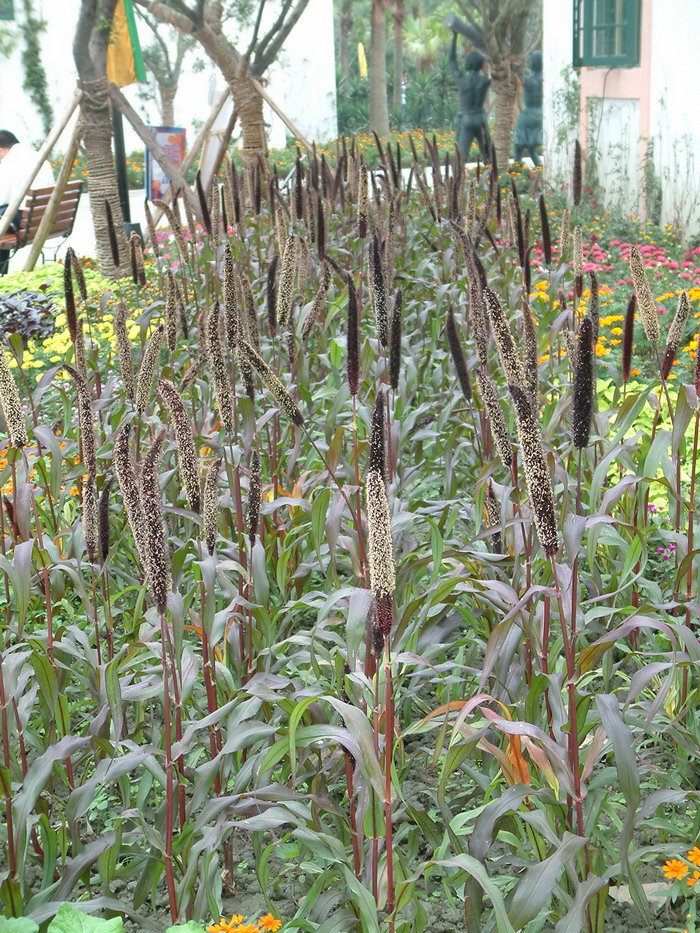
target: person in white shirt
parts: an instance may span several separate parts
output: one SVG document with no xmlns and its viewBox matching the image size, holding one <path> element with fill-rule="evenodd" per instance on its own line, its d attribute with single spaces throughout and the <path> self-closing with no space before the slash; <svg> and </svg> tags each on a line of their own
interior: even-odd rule
<svg viewBox="0 0 700 933">
<path fill-rule="evenodd" d="M 0 130 L 0 216 L 4 213 L 10 203 L 14 201 L 22 192 L 23 187 L 26 183 L 28 171 L 35 162 L 37 154 L 33 148 L 20 142 L 14 134 L 7 130 Z M 44 161 L 31 187 L 36 189 L 53 187 L 54 183 L 53 171 L 48 161 Z M 9 261 L 10 251 L 0 249 L 0 275 L 6 274 Z M 17 229 L 22 219 L 22 210 L 26 205 L 28 199 L 26 197 L 14 218 L 10 231 Z"/>
</svg>

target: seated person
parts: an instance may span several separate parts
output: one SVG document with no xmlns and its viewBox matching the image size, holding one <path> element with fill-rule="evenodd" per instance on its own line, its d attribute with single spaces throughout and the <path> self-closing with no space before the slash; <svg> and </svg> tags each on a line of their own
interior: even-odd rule
<svg viewBox="0 0 700 933">
<path fill-rule="evenodd" d="M 37 153 L 33 148 L 20 142 L 14 134 L 7 130 L 0 130 L 0 216 L 4 213 L 8 206 L 20 194 L 27 180 L 28 172 L 36 161 Z M 48 188 L 54 185 L 53 171 L 48 161 L 44 161 L 32 184 L 32 188 Z M 0 248 L 0 275 L 6 274 L 9 262 L 10 250 Z M 15 216 L 9 231 L 17 230 L 22 218 L 22 211 L 29 199 L 25 199 Z"/>
</svg>

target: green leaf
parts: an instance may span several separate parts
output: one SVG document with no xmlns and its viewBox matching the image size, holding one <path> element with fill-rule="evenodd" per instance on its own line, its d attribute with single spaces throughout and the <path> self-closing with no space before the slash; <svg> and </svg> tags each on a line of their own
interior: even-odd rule
<svg viewBox="0 0 700 933">
<path fill-rule="evenodd" d="M 122 933 L 124 927 L 122 918 L 102 919 L 94 917 L 84 913 L 69 903 L 63 903 L 59 909 L 56 915 L 49 925 L 47 933 Z"/>
<path fill-rule="evenodd" d="M 0 933 L 38 933 L 39 927 L 34 921 L 26 917 L 7 917 L 3 915 L 0 918 Z"/>
<path fill-rule="evenodd" d="M 572 861 L 577 852 L 585 846 L 587 839 L 564 832 L 562 843 L 552 855 L 539 863 L 528 868 L 516 888 L 509 912 L 509 917 L 514 927 L 519 930 L 536 917 L 556 888 L 558 878 L 565 866 Z"/>
</svg>

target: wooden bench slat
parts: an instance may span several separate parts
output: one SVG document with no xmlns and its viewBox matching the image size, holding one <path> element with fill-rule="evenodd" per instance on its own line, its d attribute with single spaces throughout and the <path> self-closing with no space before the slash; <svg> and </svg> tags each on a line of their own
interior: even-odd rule
<svg viewBox="0 0 700 933">
<path fill-rule="evenodd" d="M 55 217 L 52 226 L 52 228 L 66 220 L 73 221 L 75 214 L 75 206 L 64 207 L 62 204 Z M 30 225 L 28 229 L 28 235 L 33 238 L 44 216 L 44 212 L 38 213 L 34 213 L 31 219 Z"/>
<path fill-rule="evenodd" d="M 38 198 L 33 201 L 33 211 L 35 212 L 38 210 L 44 211 L 48 205 L 51 196 L 46 197 L 42 196 L 40 199 Z M 80 193 L 75 192 L 70 194 L 70 196 L 64 196 L 61 200 L 61 204 L 76 204 L 80 198 Z"/>
<path fill-rule="evenodd" d="M 20 229 L 17 234 L 9 234 L 0 241 L 0 246 L 6 246 L 12 249 L 17 249 L 32 243 L 38 231 L 51 199 L 54 189 L 50 187 L 28 192 L 29 202 L 23 213 Z M 75 222 L 83 186 L 81 180 L 67 185 L 46 238 L 48 240 L 70 235 Z"/>
</svg>

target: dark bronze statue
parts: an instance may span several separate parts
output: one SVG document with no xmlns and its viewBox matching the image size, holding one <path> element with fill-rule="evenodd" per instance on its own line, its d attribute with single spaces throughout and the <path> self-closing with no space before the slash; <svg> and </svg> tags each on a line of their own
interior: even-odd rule
<svg viewBox="0 0 700 933">
<path fill-rule="evenodd" d="M 459 93 L 459 111 L 457 117 L 456 140 L 459 153 L 463 161 L 467 159 L 472 143 L 476 140 L 483 162 L 488 160 L 486 121 L 484 105 L 491 79 L 481 71 L 487 59 L 480 51 L 472 50 L 465 59 L 466 72 L 462 72 L 457 62 L 457 32 L 455 28 L 450 53 L 450 65 Z"/>
<path fill-rule="evenodd" d="M 524 80 L 523 89 L 523 99 L 524 105 L 517 119 L 514 136 L 515 150 L 515 161 L 521 161 L 526 150 L 536 167 L 540 163 L 538 149 L 542 146 L 543 138 L 543 119 L 542 102 L 543 96 L 542 55 L 541 51 L 534 51 L 529 58 L 529 71 Z"/>
</svg>

